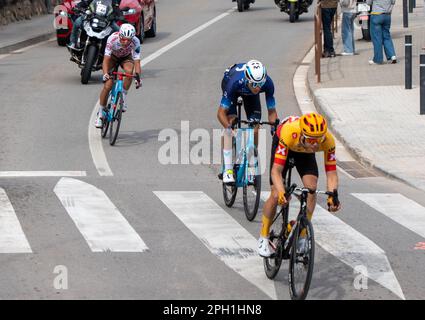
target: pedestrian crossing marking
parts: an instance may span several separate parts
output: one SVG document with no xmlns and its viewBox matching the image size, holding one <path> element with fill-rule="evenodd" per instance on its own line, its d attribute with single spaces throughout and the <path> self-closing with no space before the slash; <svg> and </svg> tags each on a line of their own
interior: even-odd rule
<svg viewBox="0 0 425 320">
<path fill-rule="evenodd" d="M 215 202 L 204 193 L 199 191 L 187 192 L 154 191 L 154 193 L 183 223 L 206 246 L 210 252 L 216 256 L 228 266 L 247 280 L 256 286 L 273 299 L 277 299 L 274 283 L 265 277 L 263 266 L 262 259 L 257 252 L 257 240 Z"/>
<path fill-rule="evenodd" d="M 403 292 L 393 271 L 384 251 L 368 238 L 317 204 L 312 221 L 314 230 L 316 243 L 325 250 L 347 265 L 354 269 L 360 266 L 365 266 L 368 272 L 364 275 L 380 284 L 391 291 L 402 299 L 405 299 Z M 292 215 L 291 219 L 295 218 L 299 211 L 299 202 L 294 200 L 290 202 Z M 270 192 L 261 192 L 261 198 L 264 202 L 269 197 Z"/>
<path fill-rule="evenodd" d="M 71 178 L 62 178 L 55 187 L 54 191 L 93 252 L 143 252 L 149 249 L 147 246 L 128 222 L 103 191 L 87 183 Z"/>
<path fill-rule="evenodd" d="M 23 231 L 19 221 L 16 215 L 13 207 L 4 189 L 0 188 L 0 253 L 33 253 L 27 239 Z"/>
</svg>

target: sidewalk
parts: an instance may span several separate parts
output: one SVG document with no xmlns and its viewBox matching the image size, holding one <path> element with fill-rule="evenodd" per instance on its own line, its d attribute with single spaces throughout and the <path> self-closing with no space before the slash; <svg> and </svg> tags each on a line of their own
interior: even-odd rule
<svg viewBox="0 0 425 320">
<path fill-rule="evenodd" d="M 12 23 L 5 26 L 0 27 L 0 54 L 5 54 L 23 47 L 31 45 L 41 41 L 47 40 L 54 36 L 56 32 L 53 25 L 54 17 L 53 13 L 52 14 L 34 17 L 30 20 L 26 20 Z"/>
<path fill-rule="evenodd" d="M 417 1 L 418 6 L 409 17 L 409 28 L 403 28 L 402 1 L 397 0 L 393 13 L 391 31 L 398 61 L 398 64 L 369 65 L 368 60 L 373 57 L 373 43 L 361 40 L 361 30 L 357 29 L 355 35 L 357 56 L 338 56 L 334 58 L 321 59 L 321 84 L 316 83 L 313 63 L 308 72 L 307 83 L 318 110 L 324 113 L 329 120 L 333 131 L 344 144 L 362 163 L 378 169 L 415 187 L 425 191 L 425 147 L 422 143 L 425 139 L 425 115 L 419 115 L 419 55 L 425 52 L 422 48 L 425 44 L 425 22 L 423 2 Z M 405 65 L 404 48 L 404 38 L 405 34 L 411 34 L 413 38 L 413 90 L 404 90 L 404 69 Z M 341 30 L 335 34 L 334 45 L 337 54 L 342 52 Z"/>
</svg>

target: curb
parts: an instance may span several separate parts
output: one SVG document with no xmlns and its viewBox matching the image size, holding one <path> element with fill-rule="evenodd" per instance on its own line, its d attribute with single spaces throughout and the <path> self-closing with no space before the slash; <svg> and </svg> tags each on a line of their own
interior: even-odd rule
<svg viewBox="0 0 425 320">
<path fill-rule="evenodd" d="M 24 40 L 13 44 L 4 46 L 5 47 L 0 47 L 0 54 L 8 54 L 12 52 L 28 46 L 32 45 L 48 40 L 52 37 L 56 35 L 56 34 L 57 33 L 54 31 L 47 33 L 37 36 L 33 38 Z"/>
</svg>

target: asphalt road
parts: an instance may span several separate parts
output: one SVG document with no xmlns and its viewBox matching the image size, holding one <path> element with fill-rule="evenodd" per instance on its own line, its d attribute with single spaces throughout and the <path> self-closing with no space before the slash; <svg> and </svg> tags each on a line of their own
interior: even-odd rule
<svg viewBox="0 0 425 320">
<path fill-rule="evenodd" d="M 0 177 L 0 185 L 7 197 L 1 198 L 1 215 L 10 227 L 15 213 L 21 227 L 12 232 L 8 241 L 0 238 L 0 299 L 25 299 L 289 299 L 287 276 L 288 266 L 285 262 L 275 281 L 268 280 L 262 271 L 262 261 L 254 251 L 260 228 L 260 215 L 251 223 L 244 218 L 241 191 L 232 210 L 224 206 L 217 164 L 180 163 L 189 156 L 181 145 L 195 146 L 197 141 L 187 142 L 183 121 L 189 121 L 189 134 L 199 127 L 211 136 L 205 139 L 211 143 L 213 130 L 220 128 L 215 115 L 221 96 L 220 83 L 224 69 L 234 63 L 255 58 L 264 62 L 275 84 L 279 118 L 300 113 L 292 88 L 293 74 L 313 43 L 313 21 L 312 10 L 293 25 L 272 1 L 258 0 L 249 11 L 240 14 L 235 10 L 162 54 L 143 66 L 143 89 L 129 91 L 128 106 L 116 146 L 112 147 L 105 140 L 102 147 L 113 176 L 102 176 L 94 164 L 88 137 L 88 125 L 101 88 L 101 73 L 96 73 L 89 85 L 81 86 L 77 66 L 69 61 L 68 52 L 51 41 L 0 60 L 1 118 L 0 171 L 5 172 L 51 171 L 84 172 L 83 176 L 63 177 Z M 379 204 L 388 204 L 408 219 L 413 205 L 392 195 L 399 193 L 425 211 L 424 193 L 384 177 L 353 179 L 340 171 L 340 191 L 343 209 L 335 218 L 318 210 L 316 259 L 309 299 L 419 299 L 425 297 L 424 252 L 413 248 L 423 240 L 418 230 L 409 229 L 366 201 L 374 198 L 376 193 L 391 194 Z M 145 58 L 209 21 L 232 9 L 235 5 L 229 0 L 159 0 L 158 5 L 158 35 L 143 44 L 141 55 Z M 161 165 L 158 155 L 165 143 L 157 138 L 173 129 L 177 134 L 178 164 Z M 366 267 L 370 279 L 364 281 L 362 290 L 357 284 L 359 267 Z M 321 172 L 320 187 L 325 188 L 323 161 L 318 156 Z M 65 275 L 57 265 L 67 269 L 67 280 L 58 286 L 58 276 Z M 269 190 L 267 172 L 263 179 L 263 191 Z M 20 249 L 10 249 L 19 238 Z M 324 198 L 318 202 L 324 208 Z M 267 147 L 271 138 L 267 133 Z"/>
</svg>

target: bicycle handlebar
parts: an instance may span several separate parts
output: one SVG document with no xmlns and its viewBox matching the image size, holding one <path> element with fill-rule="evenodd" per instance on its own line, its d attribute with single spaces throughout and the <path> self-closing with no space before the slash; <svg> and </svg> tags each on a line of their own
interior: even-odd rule
<svg viewBox="0 0 425 320">
<path fill-rule="evenodd" d="M 119 76 L 128 77 L 134 78 L 136 77 L 135 75 L 123 72 L 118 72 L 114 71 L 109 73 L 111 75 L 115 75 Z"/>
</svg>

